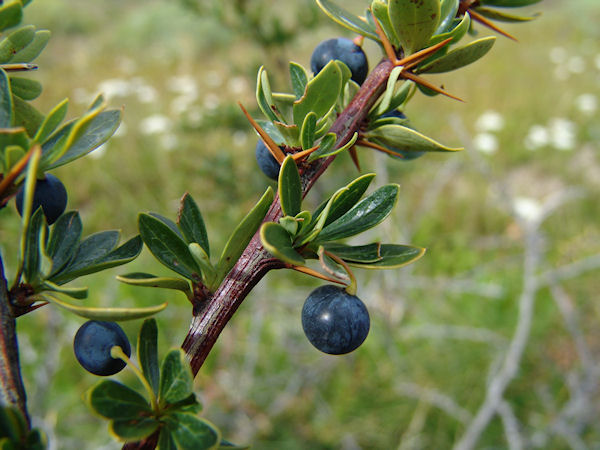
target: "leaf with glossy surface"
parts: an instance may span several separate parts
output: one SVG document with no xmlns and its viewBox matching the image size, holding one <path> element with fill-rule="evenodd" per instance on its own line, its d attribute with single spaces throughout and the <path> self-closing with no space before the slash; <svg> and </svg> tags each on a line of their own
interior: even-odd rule
<svg viewBox="0 0 600 450">
<path fill-rule="evenodd" d="M 143 213 L 139 215 L 138 222 L 139 231 L 143 241 L 154 256 L 164 265 L 188 279 L 199 282 L 201 270 L 190 252 L 187 245 L 182 238 L 167 225 L 160 220 L 148 214 Z"/>
<path fill-rule="evenodd" d="M 15 126 L 21 126 L 25 128 L 28 135 L 30 136 L 34 136 L 44 120 L 44 115 L 29 103 L 17 96 L 13 96 L 13 109 L 14 115 L 13 120 Z"/>
<path fill-rule="evenodd" d="M 308 149 L 313 147 L 315 139 L 316 128 L 317 122 L 317 117 L 314 112 L 310 112 L 305 118 L 304 122 L 302 125 L 300 137 L 301 139 L 301 145 L 304 150 Z"/>
<path fill-rule="evenodd" d="M 166 302 L 156 306 L 137 308 L 97 307 L 86 307 L 75 305 L 65 302 L 57 297 L 46 293 L 43 298 L 50 302 L 68 311 L 85 318 L 93 320 L 116 321 L 123 321 L 132 320 L 149 317 L 165 309 L 168 305 Z"/>
<path fill-rule="evenodd" d="M 278 224 L 273 222 L 268 222 L 263 224 L 260 230 L 261 241 L 266 250 L 270 252 L 274 256 L 284 262 L 294 265 L 304 265 L 305 261 L 303 257 L 294 249 L 291 236 L 285 228 Z"/>
<path fill-rule="evenodd" d="M 489 19 L 498 21 L 502 22 L 515 23 L 525 22 L 533 20 L 539 16 L 539 13 L 532 16 L 523 16 L 506 13 L 506 12 L 491 8 L 479 7 L 474 8 L 476 12 Z"/>
<path fill-rule="evenodd" d="M 66 115 L 68 107 L 68 99 L 64 99 L 64 100 L 54 107 L 46 117 L 42 123 L 35 136 L 34 135 L 34 140 L 40 144 L 47 140 L 48 138 L 56 129 L 64 119 Z"/>
<path fill-rule="evenodd" d="M 375 31 L 375 29 L 366 22 L 357 16 L 347 11 L 328 0 L 317 0 L 318 6 L 333 20 L 344 27 L 354 32 L 369 38 L 378 42 L 380 41 Z"/>
<path fill-rule="evenodd" d="M 302 189 L 301 182 L 297 166 L 291 155 L 288 155 L 282 164 L 280 169 L 278 181 L 278 192 L 280 199 L 281 207 L 284 215 L 294 216 L 301 211 L 302 193 Z"/>
<path fill-rule="evenodd" d="M 31 284 L 35 284 L 40 277 L 40 267 L 41 261 L 40 246 L 43 244 L 47 229 L 41 205 L 34 213 L 30 220 L 27 230 L 23 269 L 23 273 L 25 281 Z"/>
<path fill-rule="evenodd" d="M 384 1 L 375 0 L 371 4 L 371 12 L 375 18 L 376 18 L 384 33 L 392 45 L 396 48 L 400 47 L 400 42 L 397 36 L 391 23 L 389 15 L 388 6 Z"/>
<path fill-rule="evenodd" d="M 189 283 L 186 279 L 170 277 L 159 277 L 151 274 L 136 272 L 117 276 L 116 279 L 121 282 L 132 285 L 144 287 L 149 287 L 170 289 L 184 291 L 186 294 L 191 292 Z"/>
<path fill-rule="evenodd" d="M 83 299 L 87 298 L 88 294 L 88 287 L 69 287 L 61 286 L 46 280 L 42 285 L 41 290 L 61 293 L 75 299 Z"/>
<path fill-rule="evenodd" d="M 267 118 L 272 121 L 278 121 L 283 119 L 273 111 L 274 103 L 267 73 L 262 65 L 258 71 L 257 80 L 256 97 L 258 106 Z"/>
<path fill-rule="evenodd" d="M 82 232 L 82 223 L 79 215 L 77 211 L 70 211 L 60 216 L 52 227 L 49 239 L 46 248 L 46 253 L 52 260 L 52 266 L 50 275 L 56 274 L 72 259 L 79 245 Z"/>
<path fill-rule="evenodd" d="M 12 123 L 13 108 L 11 91 L 10 88 L 10 82 L 8 76 L 4 70 L 0 69 L 0 128 L 6 129 L 11 127 Z"/>
<path fill-rule="evenodd" d="M 348 237 L 358 234 L 378 224 L 388 216 L 395 204 L 399 190 L 399 186 L 395 184 L 390 184 L 382 187 L 375 191 L 369 196 L 362 200 L 346 213 L 339 218 L 328 225 L 320 232 L 315 241 L 322 242 L 331 241 Z"/>
<path fill-rule="evenodd" d="M 375 176 L 374 172 L 360 176 L 350 183 L 340 192 L 334 198 L 328 212 L 327 217 L 324 223 L 324 226 L 328 225 L 339 218 L 356 205 L 368 188 Z M 328 200 L 319 205 L 314 214 L 315 218 L 324 210 L 329 200 Z"/>
<path fill-rule="evenodd" d="M 453 148 L 445 146 L 422 134 L 412 129 L 405 126 L 388 124 L 380 126 L 372 130 L 368 131 L 365 135 L 368 139 L 381 144 L 393 150 L 396 149 L 402 151 L 448 152 L 459 151 L 463 148 Z"/>
<path fill-rule="evenodd" d="M 111 434 L 112 434 L 121 440 L 132 441 L 139 441 L 149 436 L 157 430 L 160 424 L 159 421 L 151 417 L 137 417 L 137 418 L 122 420 L 115 420 L 111 422 L 109 430 Z"/>
<path fill-rule="evenodd" d="M 319 158 L 323 158 L 335 155 L 349 149 L 354 145 L 358 138 L 358 132 L 355 132 L 350 139 L 350 140 L 343 145 L 339 147 L 325 151 L 324 147 L 321 147 L 316 151 L 312 153 L 309 158 L 309 162 Z"/>
<path fill-rule="evenodd" d="M 292 88 L 296 98 L 297 99 L 301 98 L 304 94 L 305 89 L 308 82 L 308 76 L 305 70 L 301 65 L 294 62 L 289 62 L 289 69 Z"/>
<path fill-rule="evenodd" d="M 203 218 L 199 208 L 190 194 L 186 193 L 182 199 L 177 219 L 177 223 L 188 244 L 193 243 L 198 243 L 210 257 L 210 252 L 208 238 Z"/>
<path fill-rule="evenodd" d="M 301 98 L 294 102 L 293 109 L 293 121 L 299 127 L 301 127 L 307 114 L 314 112 L 318 118 L 326 115 L 335 104 L 341 91 L 342 85 L 342 71 L 339 65 L 334 61 L 330 61 L 307 85 L 304 94 Z"/>
<path fill-rule="evenodd" d="M 28 45 L 35 38 L 35 27 L 32 25 L 21 27 L 12 32 L 5 38 L 0 41 L 0 65 L 9 62 L 13 55 L 17 53 Z"/>
<path fill-rule="evenodd" d="M 180 349 L 172 349 L 164 358 L 161 367 L 160 375 L 159 398 L 159 403 L 161 407 L 178 402 L 187 398 L 193 393 L 193 377 L 190 366 L 185 357 L 185 353 Z"/>
<path fill-rule="evenodd" d="M 401 267 L 415 261 L 424 255 L 426 249 L 419 247 L 406 245 L 384 244 L 375 243 L 371 244 L 358 246 L 352 246 L 341 244 L 325 244 L 326 249 L 342 258 L 350 265 L 357 267 L 376 269 L 389 269 Z"/>
<path fill-rule="evenodd" d="M 455 18 L 456 18 L 459 6 L 459 0 L 441 0 L 440 7 L 440 20 L 437 28 L 434 34 L 444 33 L 448 30 L 452 23 Z"/>
<path fill-rule="evenodd" d="M 145 378 L 156 396 L 159 391 L 160 372 L 159 367 L 157 342 L 158 336 L 157 321 L 153 318 L 144 320 L 138 336 L 137 349 L 138 360 Z"/>
<path fill-rule="evenodd" d="M 177 447 L 173 438 L 171 431 L 166 427 L 162 427 L 159 435 L 158 446 L 159 450 L 177 450 Z"/>
<path fill-rule="evenodd" d="M 400 43 L 405 50 L 406 54 L 411 54 L 427 46 L 429 40 L 437 28 L 440 17 L 441 9 L 439 0 L 389 0 L 388 4 L 389 18 Z"/>
<path fill-rule="evenodd" d="M 472 42 L 462 47 L 454 49 L 443 56 L 419 68 L 419 73 L 441 73 L 455 70 L 472 63 L 484 56 L 492 47 L 496 39 L 493 35 Z"/>
<path fill-rule="evenodd" d="M 220 282 L 235 264 L 258 229 L 269 209 L 274 198 L 273 189 L 269 187 L 258 202 L 237 226 L 226 243 L 216 268 L 216 282 Z"/>
<path fill-rule="evenodd" d="M 122 110 L 108 110 L 100 113 L 89 122 L 82 133 L 77 133 L 71 144 L 67 146 L 67 150 L 56 160 L 51 163 L 46 170 L 52 169 L 68 163 L 89 153 L 105 142 L 112 136 L 119 126 L 121 120 Z"/>
<path fill-rule="evenodd" d="M 464 37 L 468 31 L 471 25 L 471 19 L 469 14 L 467 11 L 463 17 L 456 25 L 456 26 L 449 31 L 444 33 L 433 36 L 429 43 L 430 47 L 449 38 L 453 39 L 445 47 L 420 63 L 418 67 L 423 66 L 434 60 L 438 59 L 446 54 L 448 46 L 456 43 Z"/>
<path fill-rule="evenodd" d="M 151 415 L 151 410 L 150 405 L 145 398 L 135 391 L 121 383 L 111 380 L 103 380 L 92 388 L 88 393 L 87 397 L 90 407 L 98 414 L 106 418 L 116 420 L 121 420 L 136 419 L 143 415 Z"/>
<path fill-rule="evenodd" d="M 171 433 L 173 439 L 179 449 L 199 449 L 208 450 L 217 449 L 221 440 L 220 432 L 214 425 L 203 419 L 192 414 L 176 412 L 165 417 L 164 420 Z"/>
</svg>

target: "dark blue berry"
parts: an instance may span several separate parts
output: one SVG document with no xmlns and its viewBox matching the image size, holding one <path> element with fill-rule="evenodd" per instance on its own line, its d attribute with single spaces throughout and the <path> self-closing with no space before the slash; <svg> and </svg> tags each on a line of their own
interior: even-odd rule
<svg viewBox="0 0 600 450">
<path fill-rule="evenodd" d="M 346 38 L 335 38 L 324 41 L 317 45 L 312 54 L 310 63 L 311 69 L 315 75 L 319 72 L 332 60 L 339 60 L 348 66 L 352 74 L 351 79 L 361 86 L 368 74 L 368 62 L 364 51 L 351 40 Z"/>
<path fill-rule="evenodd" d="M 34 191 L 32 210 L 32 214 L 41 206 L 47 221 L 49 225 L 53 224 L 62 214 L 65 210 L 67 203 L 67 192 L 61 181 L 54 175 L 47 173 L 44 179 L 37 180 Z M 16 196 L 16 206 L 18 212 L 22 217 L 24 196 L 24 186 L 21 186 Z"/>
<path fill-rule="evenodd" d="M 401 150 L 391 147 L 387 147 L 403 156 L 399 156 L 389 155 L 395 158 L 406 161 L 413 160 L 422 156 L 427 152 L 415 151 L 409 151 Z M 403 120 L 407 119 L 406 115 L 402 112 L 398 110 L 393 110 L 381 115 L 381 118 L 392 117 L 398 118 Z M 405 124 L 406 127 L 413 128 L 409 125 Z"/>
<path fill-rule="evenodd" d="M 280 166 L 278 162 L 272 155 L 269 150 L 260 138 L 256 146 L 255 153 L 256 159 L 258 164 L 260 168 L 266 176 L 274 180 L 278 180 Z"/>
<path fill-rule="evenodd" d="M 369 334 L 370 320 L 366 306 L 359 298 L 346 292 L 343 288 L 331 285 L 326 285 L 313 290 L 305 301 L 302 311 L 302 325 L 306 336 L 314 347 L 325 353 L 337 355 L 351 352 L 360 346 Z"/>
<path fill-rule="evenodd" d="M 126 364 L 123 360 L 113 358 L 110 353 L 112 346 L 119 346 L 127 356 L 131 356 L 131 349 L 129 341 L 126 335 L 120 326 L 114 322 L 100 321 L 91 320 L 87 322 L 80 327 L 75 336 L 74 341 L 74 349 L 75 355 L 82 367 L 93 374 L 103 376 L 107 376 L 115 374 L 122 370 Z"/>
</svg>

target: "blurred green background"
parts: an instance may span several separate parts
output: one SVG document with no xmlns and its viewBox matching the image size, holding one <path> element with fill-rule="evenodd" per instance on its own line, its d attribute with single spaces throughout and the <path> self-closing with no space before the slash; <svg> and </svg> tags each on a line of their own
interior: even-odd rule
<svg viewBox="0 0 600 450">
<path fill-rule="evenodd" d="M 359 153 L 364 171 L 378 171 L 377 183 L 400 182 L 401 197 L 390 219 L 362 238 L 427 246 L 426 256 L 409 267 L 389 272 L 358 272 L 359 294 L 370 310 L 372 326 L 366 343 L 351 355 L 336 357 L 319 354 L 303 336 L 299 315 L 305 297 L 320 282 L 286 271 L 270 272 L 241 306 L 197 378 L 197 392 L 204 404 L 204 416 L 222 428 L 225 438 L 261 449 L 446 449 L 457 443 L 484 401 L 488 384 L 497 375 L 518 324 L 523 324 L 524 249 L 528 242 L 538 250 L 535 272 L 549 274 L 534 295 L 533 315 L 515 373 L 504 394 L 504 413 L 493 416 L 477 441 L 476 448 L 600 448 L 599 399 L 600 328 L 599 322 L 600 186 L 600 7 L 596 0 L 545 1 L 526 10 L 544 13 L 532 23 L 503 27 L 519 38 L 519 44 L 500 37 L 488 56 L 462 71 L 430 78 L 467 102 L 463 104 L 446 98 L 417 95 L 405 111 L 417 129 L 448 145 L 467 147 L 459 154 L 431 154 L 407 164 L 363 149 Z M 124 239 L 136 233 L 137 213 L 151 210 L 174 219 L 180 196 L 189 191 L 202 208 L 213 248 L 221 249 L 229 233 L 269 183 L 256 167 L 254 156 L 256 137 L 235 103 L 239 100 L 258 116 L 253 93 L 257 68 L 265 63 L 277 90 L 287 89 L 287 60 L 308 64 L 312 48 L 323 39 L 346 34 L 307 1 L 281 2 L 258 0 L 243 2 L 251 9 L 263 8 L 259 22 L 212 8 L 221 2 L 145 0 L 89 2 L 39 0 L 26 9 L 26 21 L 54 33 L 34 76 L 46 89 L 35 104 L 44 113 L 65 97 L 70 97 L 69 118 L 81 114 L 96 94 L 102 91 L 114 107 L 124 106 L 124 121 L 114 138 L 89 156 L 55 171 L 69 189 L 69 208 L 81 211 L 85 234 L 112 228 L 122 229 Z M 21 353 L 33 422 L 47 431 L 52 449 L 120 448 L 107 433 L 106 422 L 92 415 L 81 401 L 81 394 L 98 380 L 77 366 L 70 342 L 83 320 L 48 306 L 18 320 Z M 163 350 L 183 342 L 192 311 L 184 296 L 167 291 L 127 287 L 113 280 L 116 274 L 137 271 L 168 275 L 146 250 L 131 265 L 82 279 L 90 288 L 89 305 L 153 305 L 168 299 L 170 307 L 158 316 Z M 312 205 L 357 175 L 348 157 L 342 154 L 305 200 Z M 0 240 L 5 264 L 14 268 L 18 217 L 13 207 L 0 211 Z M 364 43 L 372 66 L 381 57 L 374 43 Z M 364 1 L 344 2 L 347 9 L 362 13 Z M 133 341 L 141 323 L 123 324 Z M 565 202 L 545 218 L 555 201 Z M 127 372 L 117 377 L 136 384 Z M 478 26 L 481 35 L 492 34 Z"/>
</svg>

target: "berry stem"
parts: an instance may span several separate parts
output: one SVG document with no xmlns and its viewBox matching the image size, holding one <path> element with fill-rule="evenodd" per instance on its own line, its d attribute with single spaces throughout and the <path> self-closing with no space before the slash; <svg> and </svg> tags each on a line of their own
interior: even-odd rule
<svg viewBox="0 0 600 450">
<path fill-rule="evenodd" d="M 133 362 L 122 349 L 120 346 L 113 346 L 110 351 L 111 357 L 120 359 L 124 361 L 127 365 L 134 373 L 140 381 L 147 392 L 150 399 L 152 410 L 157 417 L 159 413 L 159 406 L 158 401 L 156 395 L 153 390 L 146 378 L 141 371 Z"/>
</svg>

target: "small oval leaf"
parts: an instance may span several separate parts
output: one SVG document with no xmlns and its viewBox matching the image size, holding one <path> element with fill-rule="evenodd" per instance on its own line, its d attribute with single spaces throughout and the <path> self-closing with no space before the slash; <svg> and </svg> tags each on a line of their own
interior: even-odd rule
<svg viewBox="0 0 600 450">
<path fill-rule="evenodd" d="M 48 295 L 44 295 L 45 299 L 58 306 L 84 318 L 95 320 L 116 321 L 121 321 L 132 320 L 151 316 L 165 309 L 168 305 L 166 302 L 156 306 L 140 308 L 123 308 L 109 307 L 105 308 L 99 307 L 83 307 L 70 304 L 63 301 L 54 296 Z"/>
<path fill-rule="evenodd" d="M 87 397 L 90 407 L 98 414 L 109 419 L 120 420 L 134 419 L 144 415 L 150 415 L 151 410 L 147 400 L 135 391 L 121 383 L 111 380 L 103 380 L 92 388 L 88 393 Z"/>
<path fill-rule="evenodd" d="M 419 73 L 441 73 L 455 70 L 472 63 L 484 56 L 492 47 L 496 39 L 493 35 L 472 42 L 462 47 L 454 49 L 443 56 L 419 68 Z"/>
<path fill-rule="evenodd" d="M 262 225 L 260 232 L 261 241 L 266 250 L 270 252 L 274 256 L 284 262 L 294 265 L 304 265 L 305 261 L 303 257 L 295 250 L 292 243 L 292 239 L 288 232 L 279 224 L 272 222 L 267 222 Z"/>
<path fill-rule="evenodd" d="M 278 186 L 278 191 L 282 210 L 285 215 L 294 216 L 301 211 L 302 193 L 302 189 L 301 182 L 297 166 L 292 156 L 288 155 L 283 162 L 279 173 Z"/>
</svg>

